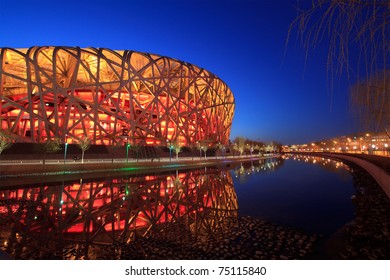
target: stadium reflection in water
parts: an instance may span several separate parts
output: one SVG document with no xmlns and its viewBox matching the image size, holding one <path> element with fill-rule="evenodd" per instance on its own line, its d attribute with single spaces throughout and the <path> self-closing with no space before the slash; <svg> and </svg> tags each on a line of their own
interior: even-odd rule
<svg viewBox="0 0 390 280">
<path fill-rule="evenodd" d="M 182 236 L 174 238 L 189 238 L 201 241 L 223 235 L 228 222 L 237 217 L 237 198 L 229 171 L 216 168 L 204 168 L 185 172 L 177 171 L 172 173 L 143 176 L 120 177 L 96 180 L 81 180 L 74 182 L 60 182 L 55 184 L 35 186 L 0 191 L 1 237 L 1 248 L 17 259 L 29 259 L 54 258 L 44 254 L 53 254 L 60 258 L 65 257 L 57 250 L 63 250 L 63 246 L 74 245 L 77 249 L 79 243 L 83 243 L 84 255 L 76 258 L 93 258 L 97 256 L 89 256 L 84 244 L 111 244 L 116 242 L 129 243 L 137 238 L 158 234 L 170 234 L 179 228 Z"/>
<path fill-rule="evenodd" d="M 0 187 L 0 252 L 5 252 L 15 259 L 126 259 L 130 258 L 153 259 L 152 250 L 146 250 L 144 241 L 148 239 L 147 245 L 159 250 L 162 242 L 166 249 L 178 243 L 189 245 L 183 251 L 195 250 L 193 246 L 212 246 L 214 250 L 231 239 L 246 250 L 251 250 L 252 243 L 261 247 L 263 243 L 254 243 L 241 237 L 242 229 L 252 230 L 253 220 L 244 221 L 239 217 L 257 217 L 256 233 L 265 245 L 277 248 L 280 237 L 291 238 L 300 234 L 288 228 L 282 228 L 276 225 L 286 225 L 293 228 L 302 228 L 308 224 L 310 229 L 316 220 L 328 230 L 332 231 L 335 226 L 333 221 L 329 224 L 318 218 L 323 212 L 317 210 L 324 208 L 327 215 L 334 217 L 332 208 L 339 213 L 343 206 L 351 204 L 349 190 L 343 192 L 341 196 L 347 198 L 336 205 L 334 198 L 340 196 L 338 192 L 328 187 L 334 185 L 334 181 L 326 181 L 324 186 L 312 185 L 321 177 L 295 163 L 299 161 L 314 163 L 331 171 L 349 168 L 340 162 L 318 158 L 293 156 L 243 162 L 236 165 L 204 168 L 143 175 L 118 174 L 111 178 L 78 179 L 77 181 L 61 181 L 53 183 L 26 184 L 18 187 Z M 287 183 L 299 172 L 305 174 L 304 178 L 314 176 L 308 187 L 301 179 L 295 184 Z M 298 252 L 307 240 L 316 240 L 308 236 L 293 249 Z M 275 256 L 263 255 L 262 258 L 278 258 L 286 253 L 279 253 Z M 173 257 L 164 255 L 165 249 L 161 247 L 161 258 L 168 259 Z M 298 193 L 303 191 L 304 200 L 299 196 L 291 195 L 291 191 Z M 348 222 L 352 215 L 342 219 L 341 223 Z M 301 256 L 292 254 L 288 258 L 296 258 Z M 323 192 L 334 195 L 324 197 Z M 290 226 L 285 217 L 292 220 Z M 305 215 L 300 214 L 303 206 L 304 210 Z M 269 235 L 272 231 L 280 235 Z M 245 240 L 250 244 L 240 244 Z M 327 204 L 320 203 L 324 198 Z M 255 255 L 248 258 L 261 258 Z M 277 224 L 271 226 L 267 221 Z M 316 202 L 314 208 L 311 199 Z M 254 249 L 254 254 L 260 250 Z"/>
</svg>

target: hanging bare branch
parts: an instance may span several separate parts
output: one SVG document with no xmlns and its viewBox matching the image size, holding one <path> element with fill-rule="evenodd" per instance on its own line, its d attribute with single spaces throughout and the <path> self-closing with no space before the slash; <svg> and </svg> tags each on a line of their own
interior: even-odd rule
<svg viewBox="0 0 390 280">
<path fill-rule="evenodd" d="M 381 72 L 366 81 L 360 82 L 353 86 L 350 93 L 353 111 L 364 128 L 373 131 L 385 131 L 390 138 L 390 91 L 389 93 L 390 85 L 390 70 L 383 72 Z"/>
<path fill-rule="evenodd" d="M 377 131 L 385 131 L 389 134 L 390 124 L 389 81 L 390 21 L 390 0 L 314 0 L 309 10 L 301 10 L 291 25 L 289 30 L 287 44 L 294 29 L 297 29 L 297 34 L 308 55 L 309 50 L 316 47 L 323 40 L 328 40 L 329 46 L 327 61 L 327 69 L 330 74 L 332 87 L 334 75 L 341 75 L 345 69 L 349 79 L 353 75 L 358 82 L 351 88 L 350 93 L 352 108 L 359 120 L 366 129 Z"/>
<path fill-rule="evenodd" d="M 331 80 L 336 75 L 346 72 L 349 77 L 353 74 L 358 78 L 363 76 L 368 78 L 379 71 L 388 69 L 388 58 L 390 46 L 389 42 L 390 34 L 390 1 L 386 0 L 314 0 L 308 10 L 302 10 L 298 7 L 299 14 L 295 19 L 290 26 L 287 38 L 287 44 L 288 44 L 294 31 L 297 30 L 297 35 L 306 50 L 306 55 L 308 55 L 310 49 L 314 49 L 324 40 L 329 41 L 329 48 L 327 60 L 327 69 L 330 74 Z"/>
</svg>

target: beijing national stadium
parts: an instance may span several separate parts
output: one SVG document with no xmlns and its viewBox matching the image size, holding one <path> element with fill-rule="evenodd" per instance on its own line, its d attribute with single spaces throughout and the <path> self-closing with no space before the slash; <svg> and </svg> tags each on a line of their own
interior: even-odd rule
<svg viewBox="0 0 390 280">
<path fill-rule="evenodd" d="M 54 47 L 32 47 L 24 49 L 0 48 L 0 119 L 1 129 L 10 133 L 16 142 L 38 143 L 55 138 L 72 143 L 88 136 L 94 145 L 108 145 L 128 141 L 142 145 L 159 145 L 169 141 L 178 141 L 183 145 L 191 145 L 199 141 L 208 141 L 212 143 L 228 144 L 235 106 L 233 94 L 227 85 L 213 73 L 189 63 L 168 57 L 128 50 L 116 51 L 104 48 Z"/>
</svg>

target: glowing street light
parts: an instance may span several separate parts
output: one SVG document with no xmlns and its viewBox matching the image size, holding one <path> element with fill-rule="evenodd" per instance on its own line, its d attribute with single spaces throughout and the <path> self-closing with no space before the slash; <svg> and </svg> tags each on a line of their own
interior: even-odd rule
<svg viewBox="0 0 390 280">
<path fill-rule="evenodd" d="M 64 166 L 66 162 L 67 149 L 68 147 L 67 139 L 67 135 L 65 135 L 65 140 L 64 155 Z"/>
<path fill-rule="evenodd" d="M 128 162 L 128 153 L 130 145 L 131 144 L 127 143 L 126 148 L 126 162 Z"/>
</svg>

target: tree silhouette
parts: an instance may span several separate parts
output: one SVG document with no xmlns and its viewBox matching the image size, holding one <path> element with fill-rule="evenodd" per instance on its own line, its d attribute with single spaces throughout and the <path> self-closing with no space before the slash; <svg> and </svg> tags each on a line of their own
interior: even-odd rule
<svg viewBox="0 0 390 280">
<path fill-rule="evenodd" d="M 49 153 L 54 153 L 60 150 L 61 150 L 61 141 L 59 138 L 55 138 L 53 139 L 47 139 L 45 142 L 41 143 L 38 144 L 38 148 L 39 152 L 43 154 L 43 162 L 41 163 L 45 164 L 46 160 L 46 155 Z"/>
<path fill-rule="evenodd" d="M 236 137 L 234 140 L 234 142 L 233 149 L 238 151 L 240 154 L 241 157 L 244 151 L 245 151 L 245 147 L 246 145 L 247 139 L 243 137 Z"/>
<path fill-rule="evenodd" d="M 289 43 L 293 30 L 297 29 L 297 34 L 308 53 L 310 49 L 315 48 L 322 40 L 327 39 L 329 44 L 327 63 L 327 70 L 331 73 L 332 85 L 334 74 L 339 75 L 345 70 L 349 78 L 354 74 L 354 80 L 359 81 L 350 90 L 353 109 L 367 127 L 385 129 L 389 136 L 389 83 L 386 77 L 389 73 L 390 29 L 390 0 L 315 0 L 308 9 L 299 9 L 299 14 L 291 24 L 287 38 L 287 44 Z"/>
<path fill-rule="evenodd" d="M 78 147 L 82 150 L 82 162 L 81 160 L 82 164 L 84 161 L 84 157 L 85 151 L 89 149 L 91 144 L 91 140 L 88 136 L 84 136 L 84 137 L 80 139 L 77 143 Z"/>
<path fill-rule="evenodd" d="M 12 139 L 11 135 L 10 135 L 4 131 L 5 130 L 0 129 L 0 155 L 5 150 L 11 147 L 12 145 Z"/>
<path fill-rule="evenodd" d="M 378 69 L 388 69 L 389 41 L 390 23 L 390 2 L 387 0 L 373 0 L 369 1 L 361 0 L 317 0 L 311 2 L 311 6 L 305 10 L 298 8 L 299 13 L 290 26 L 287 39 L 288 44 L 293 30 L 297 29 L 297 34 L 308 53 L 310 49 L 315 48 L 322 40 L 327 39 L 329 43 L 329 48 L 327 62 L 327 69 L 333 74 L 339 74 L 345 69 L 348 74 L 354 73 L 369 76 L 376 73 Z M 359 73 L 359 69 L 355 69 L 351 68 L 353 62 L 358 62 L 357 66 L 364 66 L 364 73 Z"/>
<path fill-rule="evenodd" d="M 382 72 L 367 81 L 360 82 L 353 86 L 350 93 L 352 106 L 353 110 L 361 124 L 368 130 L 377 131 L 385 131 L 388 137 L 390 138 L 390 95 L 389 91 L 390 87 L 390 71 L 388 70 L 384 76 Z"/>
<path fill-rule="evenodd" d="M 199 141 L 198 144 L 200 151 L 203 151 L 204 155 L 204 158 L 207 159 L 207 151 L 209 148 L 210 141 L 208 140 L 202 140 L 204 141 Z"/>
<path fill-rule="evenodd" d="M 175 139 L 170 142 L 170 147 L 176 154 L 176 158 L 178 161 L 178 155 L 180 152 L 182 148 L 182 145 L 179 140 Z"/>
</svg>

